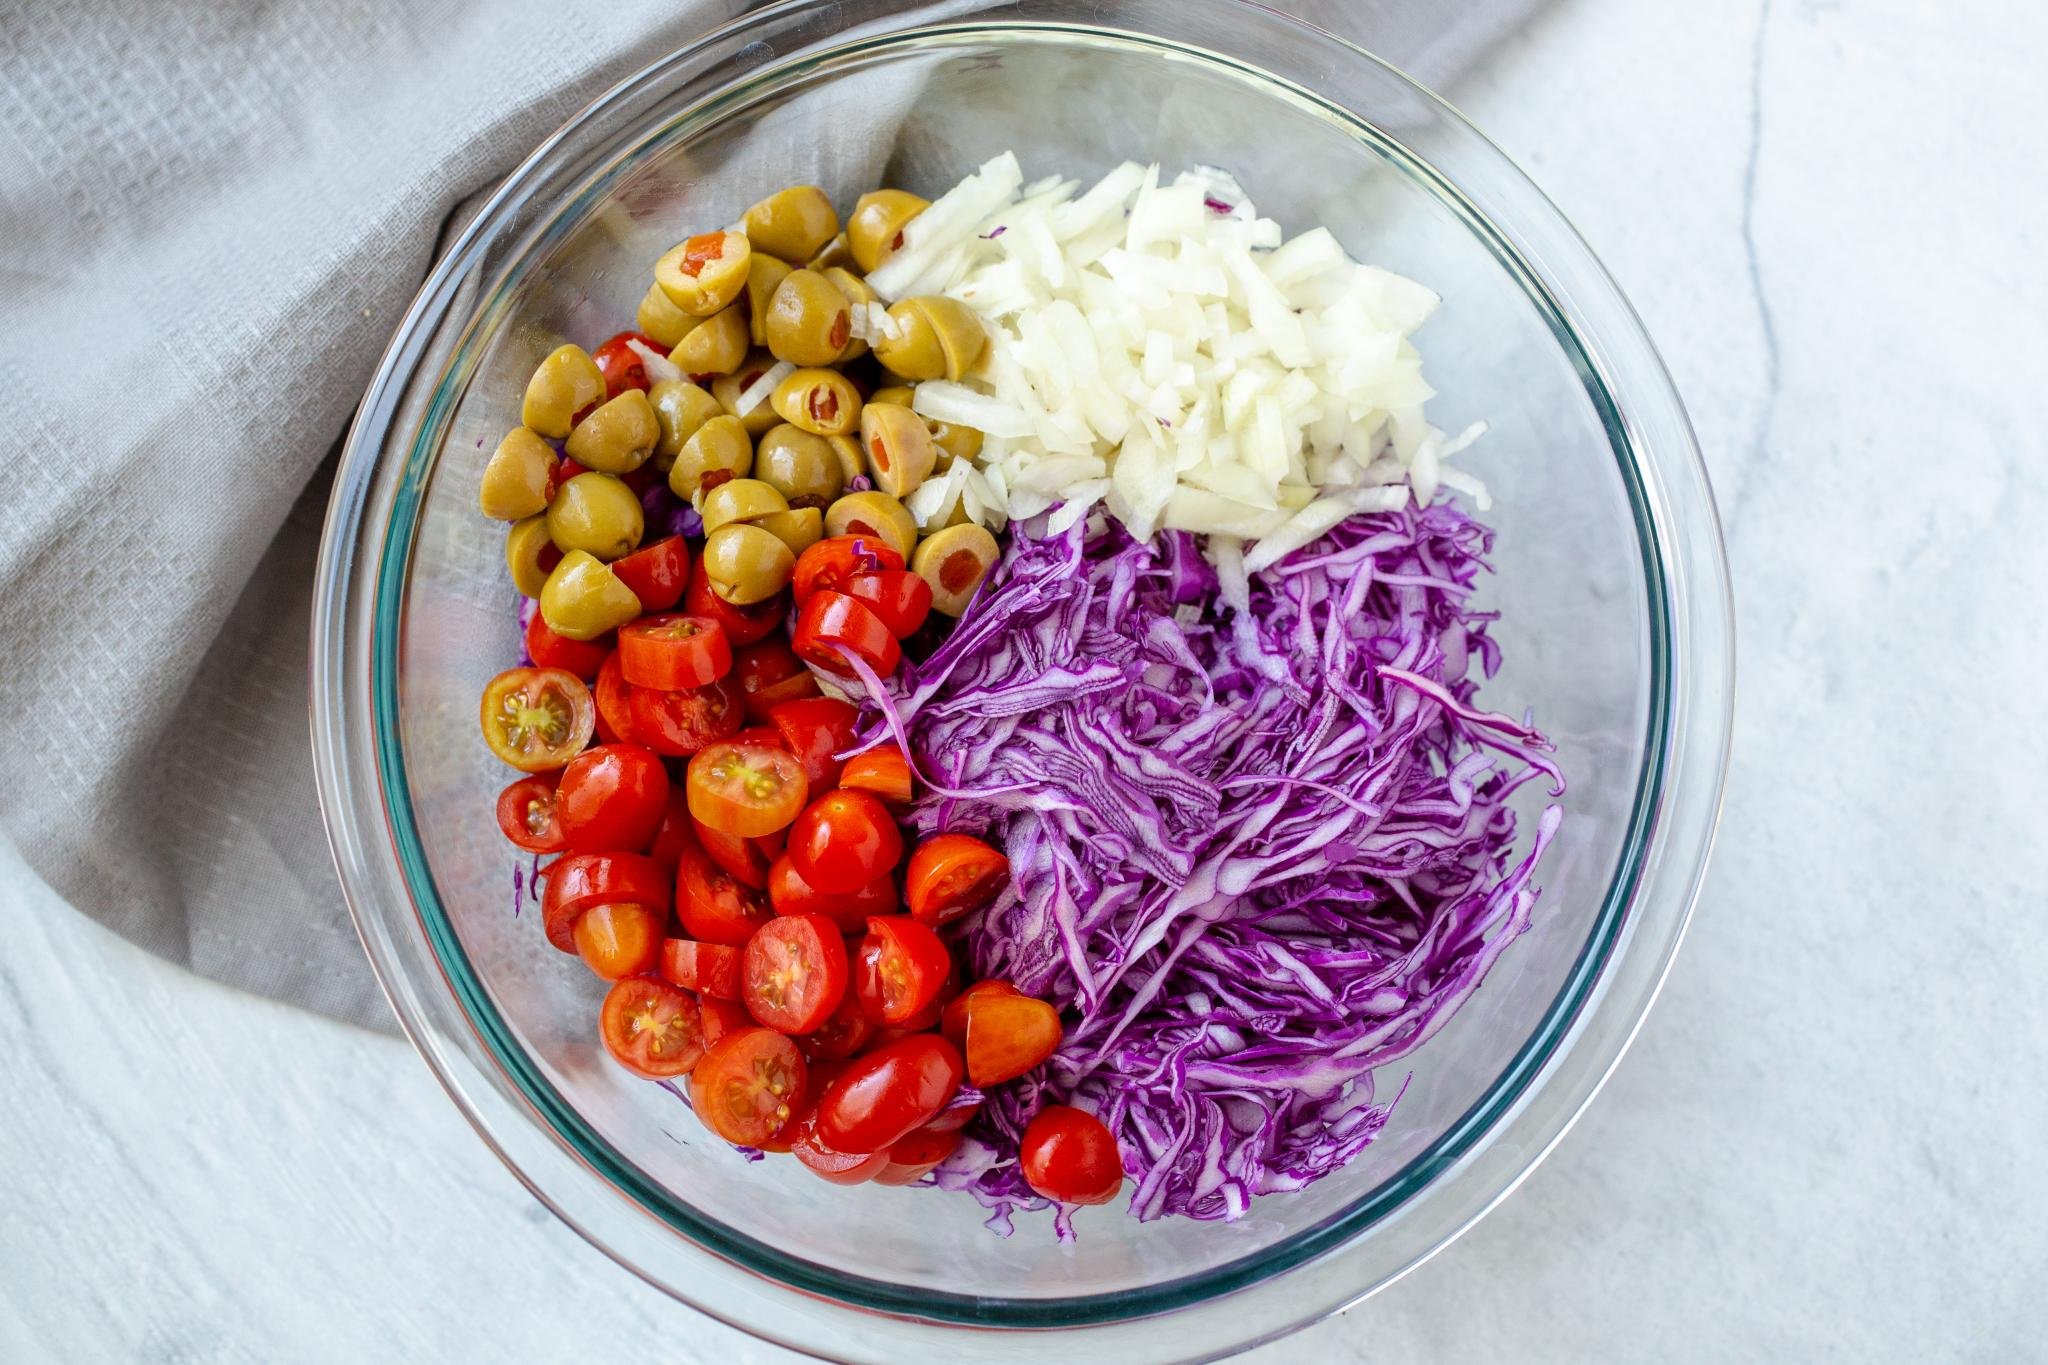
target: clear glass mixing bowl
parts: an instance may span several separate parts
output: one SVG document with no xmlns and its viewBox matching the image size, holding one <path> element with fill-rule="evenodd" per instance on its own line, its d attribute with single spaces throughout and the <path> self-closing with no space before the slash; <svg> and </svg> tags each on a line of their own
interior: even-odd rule
<svg viewBox="0 0 2048 1365">
<path fill-rule="evenodd" d="M 483 1137 L 542 1200 L 620 1263 L 694 1306 L 761 1336 L 829 1358 L 1007 1360 L 1059 1349 L 1093 1360 L 1212 1357 L 1289 1330 L 1368 1294 L 1439 1248 L 1513 1188 L 1581 1110 L 1636 1030 L 1675 951 L 1704 865 L 1719 801 L 1733 687 L 1728 591 L 1711 496 L 1682 407 L 1630 308 L 1555 209 L 1456 113 L 1362 50 L 1237 0 L 949 0 L 835 0 L 747 14 L 624 83 L 577 116 L 509 179 L 439 264 L 390 345 L 351 434 L 326 529 L 313 631 L 313 722 L 322 799 L 341 876 L 366 946 L 403 1026 Z M 1492 424 L 1466 461 L 1494 490 L 1498 572 L 1488 589 L 1508 664 L 1482 695 L 1498 709 L 1534 708 L 1574 783 L 1536 922 L 1465 1008 L 1402 1068 L 1413 1076 L 1382 1138 L 1347 1169 L 1300 1193 L 1264 1198 L 1239 1223 L 1134 1222 L 1115 1205 L 1082 1213 L 1077 1243 L 1057 1244 L 1041 1214 L 999 1240 L 971 1199 L 923 1190 L 832 1187 L 785 1160 L 750 1165 L 702 1132 L 676 1099 L 608 1064 L 592 1027 L 601 984 L 512 912 L 514 859 L 494 828 L 491 797 L 506 780 L 474 728 L 479 688 L 518 651 L 497 526 L 475 512 L 475 483 L 539 356 L 565 337 L 591 346 L 630 318 L 655 256 L 687 232 L 725 224 L 768 188 L 818 182 L 842 204 L 880 181 L 933 193 L 1006 148 L 1033 174 L 1095 175 L 1123 158 L 1227 167 L 1290 232 L 1325 223 L 1356 255 L 1429 283 L 1445 303 L 1420 336 L 1439 425 Z"/>
</svg>

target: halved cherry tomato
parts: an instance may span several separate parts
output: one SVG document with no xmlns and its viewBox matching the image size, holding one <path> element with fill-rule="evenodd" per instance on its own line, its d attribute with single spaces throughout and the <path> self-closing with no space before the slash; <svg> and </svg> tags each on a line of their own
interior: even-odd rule
<svg viewBox="0 0 2048 1365">
<path fill-rule="evenodd" d="M 961 1137 L 957 1129 L 937 1130 L 931 1124 L 914 1131 L 890 1146 L 886 1151 L 887 1163 L 873 1178 L 879 1184 L 900 1186 L 911 1184 L 927 1175 L 947 1158 L 959 1145 Z"/>
<path fill-rule="evenodd" d="M 821 915 L 782 916 L 761 928 L 745 946 L 743 997 L 752 1015 L 762 1024 L 790 1034 L 806 1034 L 823 1025 L 845 996 L 848 971 L 846 949 L 836 925 Z"/>
<path fill-rule="evenodd" d="M 1123 1173 L 1120 1155 L 1113 1136 L 1098 1118 L 1067 1105 L 1051 1105 L 1040 1111 L 1027 1128 L 1020 1146 L 1020 1168 L 1028 1184 L 1042 1196 L 1064 1203 L 1089 1205 L 1109 1202 L 1122 1186 Z"/>
<path fill-rule="evenodd" d="M 987 1088 L 1018 1077 L 1040 1065 L 1056 1051 L 1064 1034 L 1057 1009 L 1046 1001 L 1011 991 L 979 993 L 961 998 L 948 1007 L 942 1025 L 948 1037 L 963 1051 L 969 1082 L 978 1088 Z M 957 1037 L 954 1025 L 959 1020 Z"/>
<path fill-rule="evenodd" d="M 786 828 L 803 808 L 810 787 L 799 759 L 783 748 L 727 742 L 710 745 L 691 759 L 686 780 L 692 816 L 703 826 L 743 838 L 761 837 Z"/>
<path fill-rule="evenodd" d="M 684 850 L 698 846 L 692 819 L 688 813 L 686 793 L 680 785 L 672 783 L 662 820 L 648 850 L 649 856 L 671 869 L 677 866 Z"/>
<path fill-rule="evenodd" d="M 971 1103 L 952 1103 L 943 1109 L 918 1131 L 930 1133 L 960 1131 L 979 1114 L 982 1108 L 982 1102 L 976 1101 Z"/>
<path fill-rule="evenodd" d="M 496 818 L 500 829 L 510 841 L 523 850 L 538 853 L 561 852 L 566 846 L 555 804 L 556 780 L 553 774 L 536 774 L 519 779 L 503 789 L 496 802 Z"/>
<path fill-rule="evenodd" d="M 788 747 L 779 730 L 769 724 L 750 724 L 731 737 L 731 742 L 741 744 L 753 744 L 786 751 Z"/>
<path fill-rule="evenodd" d="M 729 675 L 701 688 L 667 691 L 633 687 L 628 683 L 627 703 L 630 727 L 620 727 L 621 733 L 665 756 L 678 757 L 690 755 L 737 732 L 744 721 L 743 700 L 738 688 Z"/>
<path fill-rule="evenodd" d="M 764 1151 L 788 1153 L 795 1138 L 807 1129 L 816 1110 L 819 1098 L 827 1086 L 844 1070 L 846 1062 L 831 1060 L 814 1060 L 806 1055 L 806 1087 L 800 1102 L 791 1106 L 791 1116 L 770 1138 L 757 1145 Z"/>
<path fill-rule="evenodd" d="M 644 612 L 666 612 L 682 598 L 690 576 L 691 559 L 687 543 L 681 536 L 671 536 L 656 541 L 612 563 L 612 571 L 638 598 Z"/>
<path fill-rule="evenodd" d="M 728 1000 L 706 995 L 699 998 L 705 1044 L 708 1048 L 730 1033 L 755 1026 L 750 1014 L 738 1000 Z"/>
<path fill-rule="evenodd" d="M 800 610 L 816 592 L 823 590 L 843 590 L 842 585 L 859 574 L 905 569 L 903 557 L 879 537 L 847 535 L 819 541 L 803 551 L 797 560 L 792 579 L 792 592 Z"/>
<path fill-rule="evenodd" d="M 709 618 L 721 624 L 732 647 L 738 648 L 758 642 L 773 632 L 782 623 L 787 602 L 779 592 L 760 603 L 741 608 L 727 602 L 712 591 L 700 558 L 690 577 L 683 604 L 689 614 Z"/>
<path fill-rule="evenodd" d="M 610 731 L 604 738 L 605 743 L 638 742 L 630 710 L 630 698 L 635 689 L 625 681 L 615 649 L 603 662 L 599 669 L 593 690 L 600 734 Z"/>
<path fill-rule="evenodd" d="M 519 667 L 501 672 L 484 687 L 479 710 L 480 724 L 489 747 L 497 758 L 524 772 L 544 772 L 562 767 L 587 745 L 595 725 L 595 709 L 590 691 L 576 675 L 560 669 Z"/>
<path fill-rule="evenodd" d="M 875 1027 L 867 1018 L 853 992 L 848 990 L 826 1020 L 797 1040 L 807 1058 L 815 1060 L 838 1060 L 853 1056 L 874 1035 Z"/>
<path fill-rule="evenodd" d="M 959 1089 L 964 1064 L 954 1046 L 936 1034 L 922 1033 L 899 1039 L 853 1060 L 844 1072 L 820 1097 L 817 1120 L 818 1135 L 825 1144 L 841 1152 L 880 1151 L 933 1118 Z"/>
<path fill-rule="evenodd" d="M 973 1001 L 986 995 L 998 994 L 1015 996 L 1021 994 L 1010 981 L 999 978 L 986 978 L 970 984 L 945 1006 L 940 1027 L 942 1032 L 956 1047 L 964 1050 L 968 1016 Z"/>
<path fill-rule="evenodd" d="M 748 718 L 757 723 L 766 722 L 771 708 L 778 703 L 819 695 L 820 690 L 815 678 L 783 640 L 769 637 L 735 653 L 734 671 L 745 694 Z"/>
<path fill-rule="evenodd" d="M 887 1151 L 862 1154 L 842 1153 L 826 1145 L 818 1135 L 815 1116 L 799 1125 L 789 1150 L 806 1168 L 827 1181 L 842 1185 L 856 1185 L 873 1179 L 889 1165 Z"/>
<path fill-rule="evenodd" d="M 743 951 L 737 947 L 669 937 L 661 942 L 659 968 L 661 975 L 675 985 L 695 992 L 704 997 L 737 1001 L 741 998 Z"/>
<path fill-rule="evenodd" d="M 648 846 L 662 823 L 671 784 L 661 759 L 644 747 L 627 743 L 591 747 L 573 759 L 562 771 L 555 797 L 556 812 L 568 850 L 578 852 L 637 851 Z"/>
<path fill-rule="evenodd" d="M 886 802 L 899 805 L 910 802 L 913 794 L 913 778 L 911 768 L 899 746 L 889 744 L 855 755 L 843 763 L 838 780 L 840 787 L 870 791 Z"/>
<path fill-rule="evenodd" d="M 732 669 L 732 653 L 721 626 L 709 619 L 675 612 L 642 617 L 620 628 L 618 642 L 621 672 L 627 682 L 637 687 L 671 690 L 702 687 L 718 679 Z"/>
<path fill-rule="evenodd" d="M 595 678 L 613 646 L 613 636 L 609 633 L 589 641 L 572 640 L 553 631 L 536 609 L 530 617 L 524 631 L 526 653 L 537 667 L 562 669 L 587 682 Z"/>
<path fill-rule="evenodd" d="M 818 891 L 805 881 L 786 855 L 775 858 L 767 872 L 767 888 L 771 904 L 779 915 L 816 913 L 828 917 L 845 933 L 861 931 L 871 916 L 891 914 L 899 907 L 894 877 L 886 872 L 852 893 L 826 893 Z"/>
<path fill-rule="evenodd" d="M 770 714 L 770 721 L 782 736 L 786 749 L 798 759 L 812 790 L 821 791 L 836 782 L 842 765 L 834 755 L 854 744 L 858 710 L 847 701 L 823 696 L 781 703 Z"/>
<path fill-rule="evenodd" d="M 912 635 L 924 624 L 929 615 L 933 600 L 933 588 L 923 577 L 907 570 L 897 569 L 859 575 L 847 581 L 842 591 L 868 604 L 899 641 Z"/>
<path fill-rule="evenodd" d="M 938 927 L 992 904 L 1008 882 L 1009 866 L 1006 856 L 976 837 L 957 833 L 944 833 L 927 838 L 912 852 L 905 875 L 905 899 L 911 914 L 921 921 Z"/>
<path fill-rule="evenodd" d="M 757 1146 L 776 1134 L 803 1100 L 806 1084 L 806 1064 L 792 1041 L 772 1028 L 744 1028 L 725 1035 L 705 1053 L 692 1074 L 691 1091 L 695 1112 L 709 1130 L 730 1143 Z"/>
<path fill-rule="evenodd" d="M 717 866 L 746 887 L 761 891 L 768 886 L 771 863 L 780 855 L 781 831 L 755 839 L 744 838 L 713 829 L 692 818 L 692 828 L 699 844 Z"/>
<path fill-rule="evenodd" d="M 667 868 L 649 856 L 627 852 L 569 854 L 554 861 L 544 870 L 543 919 L 547 939 L 562 952 L 576 953 L 573 931 L 576 919 L 591 907 L 607 904 L 640 904 L 659 916 L 667 916 L 672 900 L 672 883 Z"/>
<path fill-rule="evenodd" d="M 622 1066 L 643 1077 L 659 1080 L 689 1073 L 704 1055 L 700 1012 L 696 1001 L 683 991 L 658 979 L 642 976 L 618 981 L 607 994 L 600 1011 L 600 1037 L 606 1049 Z"/>
<path fill-rule="evenodd" d="M 627 331 L 614 335 L 590 354 L 605 381 L 607 398 L 615 398 L 629 389 L 648 390 L 651 386 L 645 368 L 644 358 L 630 347 L 629 342 L 637 341 L 659 354 L 665 355 L 668 349 L 642 333 Z"/>
<path fill-rule="evenodd" d="M 653 971 L 660 957 L 665 917 L 635 903 L 595 905 L 575 918 L 572 933 L 577 952 L 598 976 L 611 982 Z"/>
<path fill-rule="evenodd" d="M 819 796 L 799 815 L 789 831 L 788 853 L 794 869 L 808 885 L 828 894 L 852 892 L 894 869 L 902 855 L 902 838 L 893 818 L 877 797 L 867 792 L 838 790 Z"/>
<path fill-rule="evenodd" d="M 589 471 L 575 460 L 564 457 L 558 460 L 546 487 L 547 498 L 551 502 L 561 487 L 575 477 Z M 594 404 L 581 410 L 574 416 L 573 421 L 578 422 L 594 408 Z M 544 549 L 541 565 L 542 569 L 551 569 L 553 565 Z M 559 562 L 560 550 L 554 550 L 554 562 Z M 546 549 L 555 549 L 551 545 Z"/>
<path fill-rule="evenodd" d="M 843 647 L 885 678 L 894 672 L 901 659 L 901 648 L 895 636 L 868 605 L 843 593 L 820 589 L 800 611 L 792 647 L 804 660 L 835 674 L 849 675 L 854 671 L 839 652 Z"/>
<path fill-rule="evenodd" d="M 933 929 L 905 915 L 872 917 L 856 958 L 859 968 L 854 987 L 869 1018 L 878 1025 L 906 1025 L 936 1002 L 952 969 L 952 955 Z"/>
<path fill-rule="evenodd" d="M 678 863 L 675 891 L 676 914 L 691 939 L 738 948 L 743 947 L 757 929 L 775 917 L 759 891 L 743 886 L 715 864 L 701 849 L 686 850 Z"/>
</svg>

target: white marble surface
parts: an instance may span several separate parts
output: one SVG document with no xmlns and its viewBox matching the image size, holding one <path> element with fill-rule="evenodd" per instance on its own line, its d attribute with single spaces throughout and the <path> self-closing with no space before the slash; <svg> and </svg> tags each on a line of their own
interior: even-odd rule
<svg viewBox="0 0 2048 1365">
<path fill-rule="evenodd" d="M 2048 1329 L 2048 995 L 2040 818 L 2048 814 L 2041 594 L 2048 585 L 2048 300 L 2040 254 L 2047 242 L 2048 12 L 2031 3 L 1564 0 L 1452 94 L 1566 207 L 1636 301 L 1690 404 L 1724 504 L 1740 612 L 1742 702 L 1724 838 L 1687 948 L 1643 1036 L 1591 1112 L 1525 1187 L 1473 1233 L 1391 1290 L 1256 1359 L 2040 1359 Z M 63 907 L 0 851 L 0 1032 L 8 1057 L 0 1141 L 0 1360 L 629 1359 L 785 1359 L 667 1302 L 556 1225 L 486 1153 L 403 1044 L 216 987 L 144 956 Z"/>
</svg>

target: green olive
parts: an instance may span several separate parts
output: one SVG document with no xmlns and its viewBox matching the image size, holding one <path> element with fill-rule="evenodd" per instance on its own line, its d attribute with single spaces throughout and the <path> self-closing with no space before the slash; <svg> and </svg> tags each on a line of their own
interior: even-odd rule
<svg viewBox="0 0 2048 1365">
<path fill-rule="evenodd" d="M 722 412 L 702 422 L 682 446 L 669 469 L 668 483 L 672 492 L 684 499 L 693 498 L 708 481 L 714 488 L 717 483 L 747 475 L 752 465 L 752 441 L 739 419 Z"/>
<path fill-rule="evenodd" d="M 910 385 L 889 385 L 875 389 L 866 401 L 870 403 L 891 403 L 906 407 L 912 407 L 914 391 Z"/>
<path fill-rule="evenodd" d="M 895 323 L 897 335 L 878 338 L 874 345 L 874 354 L 891 372 L 913 381 L 942 378 L 957 381 L 969 371 L 986 346 L 986 333 L 977 315 L 967 305 L 945 296 L 933 295 L 903 299 L 889 308 L 888 317 Z"/>
<path fill-rule="evenodd" d="M 776 363 L 773 357 L 762 351 L 750 352 L 746 361 L 736 373 L 719 377 L 712 382 L 711 390 L 726 412 L 738 417 L 750 438 L 756 438 L 781 421 L 772 405 L 772 400 L 758 403 L 745 415 L 738 414 L 738 404 L 742 395 Z"/>
<path fill-rule="evenodd" d="M 667 252 L 656 262 L 655 282 L 679 309 L 694 316 L 707 317 L 732 303 L 744 289 L 749 276 L 751 246 L 744 234 L 721 231 L 694 235 Z"/>
<path fill-rule="evenodd" d="M 636 326 L 639 331 L 652 338 L 663 347 L 674 347 L 701 320 L 682 310 L 668 297 L 659 284 L 651 284 L 636 311 Z"/>
<path fill-rule="evenodd" d="M 565 455 L 589 469 L 620 475 L 637 469 L 651 455 L 660 437 L 660 423 L 646 391 L 630 388 L 600 406 L 577 424 L 566 441 Z"/>
<path fill-rule="evenodd" d="M 702 549 L 701 567 L 713 591 L 726 601 L 742 607 L 763 601 L 787 586 L 793 576 L 795 553 L 774 533 L 753 524 L 729 524 L 709 534 Z"/>
<path fill-rule="evenodd" d="M 838 462 L 843 487 L 865 473 L 864 462 L 857 440 L 850 434 L 834 434 L 824 437 Z"/>
<path fill-rule="evenodd" d="M 756 446 L 754 476 L 774 487 L 787 499 L 790 507 L 825 507 L 842 493 L 845 481 L 839 457 L 826 437 L 809 433 L 789 423 L 780 423 L 762 436 Z"/>
<path fill-rule="evenodd" d="M 774 193 L 751 206 L 744 215 L 740 226 L 756 249 L 788 261 L 806 261 L 829 243 L 839 230 L 839 219 L 827 194 L 817 186 L 795 186 Z"/>
<path fill-rule="evenodd" d="M 984 434 L 980 430 L 960 424 L 927 420 L 927 426 L 938 453 L 938 469 L 949 469 L 956 459 L 974 459 L 982 449 Z"/>
<path fill-rule="evenodd" d="M 729 373 L 738 368 L 748 352 L 749 326 L 743 304 L 736 302 L 703 320 L 676 344 L 670 354 L 670 359 L 689 375 L 716 375 Z"/>
<path fill-rule="evenodd" d="M 880 303 L 879 295 L 858 275 L 849 270 L 837 266 L 825 268 L 822 272 L 826 278 L 850 304 L 855 306 Z M 867 353 L 869 343 L 857 337 L 851 337 L 834 362 L 843 365 Z"/>
<path fill-rule="evenodd" d="M 848 299 L 822 273 L 802 268 L 785 277 L 770 300 L 765 326 L 766 345 L 773 356 L 800 365 L 825 365 L 837 362 L 851 339 L 851 320 Z"/>
<path fill-rule="evenodd" d="M 935 465 L 935 448 L 924 420 L 907 406 L 871 401 L 863 406 L 860 421 L 860 443 L 877 488 L 899 499 L 910 496 L 930 475 Z"/>
<path fill-rule="evenodd" d="M 505 549 L 507 566 L 516 588 L 524 597 L 537 598 L 541 593 L 550 569 L 560 556 L 550 537 L 545 515 L 534 515 L 513 524 L 508 531 Z"/>
<path fill-rule="evenodd" d="M 659 423 L 661 435 L 655 449 L 654 464 L 666 473 L 685 443 L 710 419 L 722 415 L 724 410 L 708 391 L 687 380 L 669 380 L 654 384 L 649 391 L 649 397 Z"/>
<path fill-rule="evenodd" d="M 929 201 L 903 190 L 880 189 L 861 196 L 857 201 L 846 228 L 850 251 L 857 266 L 864 273 L 870 273 L 902 245 L 901 232 L 904 226 L 930 205 Z"/>
<path fill-rule="evenodd" d="M 862 535 L 876 536 L 908 560 L 917 542 L 917 526 L 910 512 L 896 498 L 874 490 L 846 494 L 832 504 L 824 516 L 827 536 Z"/>
<path fill-rule="evenodd" d="M 488 518 L 511 521 L 543 513 L 548 502 L 549 486 L 559 461 L 554 450 L 538 435 L 522 425 L 509 432 L 492 455 L 482 477 L 479 496 L 481 509 Z"/>
<path fill-rule="evenodd" d="M 529 381 L 522 406 L 522 424 L 544 437 L 561 440 L 570 434 L 575 414 L 605 398 L 606 383 L 594 360 L 578 346 L 565 343 L 542 360 Z"/>
<path fill-rule="evenodd" d="M 775 415 L 807 432 L 819 435 L 847 434 L 857 428 L 861 403 L 858 391 L 847 377 L 835 370 L 822 368 L 804 368 L 787 375 L 772 393 L 769 405 Z"/>
<path fill-rule="evenodd" d="M 754 478 L 737 478 L 720 483 L 703 494 L 699 509 L 704 532 L 707 536 L 725 525 L 747 523 L 772 514 L 789 510 L 784 496 L 769 484 Z"/>
<path fill-rule="evenodd" d="M 752 524 L 770 532 L 790 548 L 793 555 L 798 555 L 823 538 L 823 513 L 819 508 L 807 506 L 769 515 L 756 520 Z"/>
<path fill-rule="evenodd" d="M 783 279 L 792 272 L 792 265 L 771 255 L 756 252 L 752 257 L 745 289 L 745 296 L 750 320 L 750 342 L 757 347 L 765 346 L 767 314 L 769 303 Z"/>
<path fill-rule="evenodd" d="M 644 517 L 639 498 L 622 481 L 606 473 L 588 472 L 573 477 L 558 489 L 546 513 L 548 532 L 556 547 L 566 554 L 579 549 L 601 560 L 611 561 L 632 552 L 638 546 L 644 529 Z"/>
<path fill-rule="evenodd" d="M 933 609 L 950 616 L 959 617 L 999 555 L 996 539 L 985 529 L 970 522 L 941 528 L 925 538 L 909 561 L 913 570 L 926 580 L 933 590 Z"/>
<path fill-rule="evenodd" d="M 547 577 L 540 595 L 540 613 L 547 626 L 557 634 L 579 641 L 591 640 L 639 616 L 642 605 L 633 591 L 604 563 L 583 551 L 568 552 Z"/>
<path fill-rule="evenodd" d="M 842 231 L 837 234 L 804 263 L 810 269 L 821 270 L 852 265 L 853 261 L 846 233 Z"/>
</svg>

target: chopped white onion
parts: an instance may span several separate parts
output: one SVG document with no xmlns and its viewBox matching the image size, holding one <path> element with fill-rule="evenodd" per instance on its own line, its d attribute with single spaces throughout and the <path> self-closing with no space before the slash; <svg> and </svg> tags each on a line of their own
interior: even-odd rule
<svg viewBox="0 0 2048 1365">
<path fill-rule="evenodd" d="M 736 414 L 744 418 L 770 397 L 777 386 L 798 367 L 787 361 L 777 361 L 752 384 L 740 392 L 735 405 Z"/>
<path fill-rule="evenodd" d="M 627 346 L 642 359 L 647 376 L 652 383 L 675 382 L 686 378 L 685 372 L 665 355 L 636 339 L 628 339 Z"/>
</svg>

